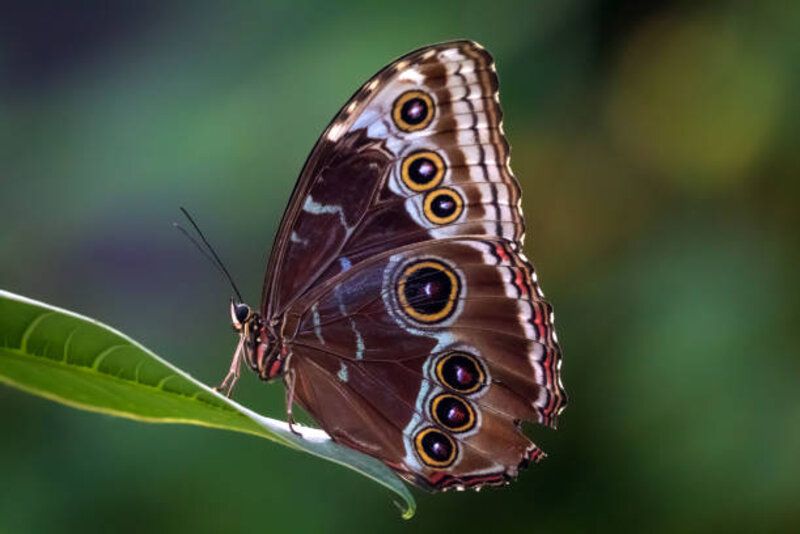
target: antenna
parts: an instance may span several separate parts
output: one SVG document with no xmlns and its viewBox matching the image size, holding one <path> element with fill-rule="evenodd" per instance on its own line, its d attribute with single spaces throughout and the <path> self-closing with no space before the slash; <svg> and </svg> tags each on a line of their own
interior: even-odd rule
<svg viewBox="0 0 800 534">
<path fill-rule="evenodd" d="M 173 223 L 173 226 L 182 232 L 184 236 L 188 238 L 197 248 L 220 272 L 228 280 L 240 303 L 243 302 L 242 296 L 231 275 L 216 252 L 206 238 L 195 221 L 189 213 L 184 207 L 180 207 L 180 210 L 190 223 L 202 241 L 206 248 L 204 249 L 202 245 L 182 226 L 176 222 Z"/>
</svg>

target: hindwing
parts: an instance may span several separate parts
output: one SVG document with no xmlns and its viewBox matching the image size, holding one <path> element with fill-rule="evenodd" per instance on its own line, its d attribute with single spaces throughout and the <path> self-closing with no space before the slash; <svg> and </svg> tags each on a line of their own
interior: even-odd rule
<svg viewBox="0 0 800 534">
<path fill-rule="evenodd" d="M 552 323 L 552 309 L 543 299 L 532 269 L 520 258 L 512 243 L 501 240 L 454 239 L 420 243 L 385 253 L 364 262 L 311 297 L 306 312 L 296 319 L 291 345 L 298 368 L 298 400 L 335 439 L 379 457 L 409 479 L 433 489 L 502 483 L 516 476 L 519 466 L 544 455 L 520 430 L 520 421 L 529 420 L 553 427 L 566 399 L 559 377 L 560 353 Z M 452 451 L 452 461 L 437 460 L 430 454 L 441 447 Z"/>
</svg>

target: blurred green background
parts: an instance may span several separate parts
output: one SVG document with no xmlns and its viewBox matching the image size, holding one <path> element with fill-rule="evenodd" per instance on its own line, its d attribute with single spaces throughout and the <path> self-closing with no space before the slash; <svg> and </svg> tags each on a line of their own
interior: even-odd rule
<svg viewBox="0 0 800 534">
<path fill-rule="evenodd" d="M 417 492 L 419 511 L 412 523 L 403 522 L 386 491 L 347 470 L 251 437 L 190 427 L 145 425 L 76 411 L 0 386 L 0 532 L 95 532 L 444 531 L 558 532 L 571 531 L 799 531 L 800 527 L 800 329 L 799 228 L 800 4 L 777 0 L 754 2 L 685 2 L 617 0 L 487 2 L 126 2 L 3 2 L 0 29 L 0 287 L 99 318 L 129 334 L 201 379 L 214 384 L 225 374 L 234 344 L 226 305 L 229 291 L 213 270 L 171 226 L 181 204 L 190 208 L 229 264 L 251 304 L 257 304 L 269 246 L 301 164 L 328 120 L 362 82 L 395 57 L 424 44 L 461 37 L 481 41 L 496 57 L 515 173 L 522 181 L 529 228 L 527 247 L 555 309 L 564 350 L 563 380 L 571 398 L 558 432 L 530 429 L 551 457 L 504 490 L 434 495 Z M 236 398 L 258 410 L 280 417 L 284 406 L 281 385 L 264 385 L 248 374 L 241 382 Z"/>
</svg>

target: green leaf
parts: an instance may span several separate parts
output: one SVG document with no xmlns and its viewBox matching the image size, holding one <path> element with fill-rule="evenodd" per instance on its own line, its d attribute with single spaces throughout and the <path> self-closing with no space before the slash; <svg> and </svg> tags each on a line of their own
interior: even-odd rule
<svg viewBox="0 0 800 534">
<path fill-rule="evenodd" d="M 322 430 L 294 425 L 303 437 L 292 434 L 285 422 L 264 417 L 225 397 L 173 366 L 127 336 L 92 319 L 11 293 L 0 290 L 0 382 L 33 394 L 77 408 L 153 423 L 182 423 L 231 430 L 255 435 L 345 466 L 387 487 L 403 499 L 403 517 L 407 519 L 414 515 L 416 505 L 408 488 L 390 469 L 376 459 L 335 443 Z"/>
</svg>

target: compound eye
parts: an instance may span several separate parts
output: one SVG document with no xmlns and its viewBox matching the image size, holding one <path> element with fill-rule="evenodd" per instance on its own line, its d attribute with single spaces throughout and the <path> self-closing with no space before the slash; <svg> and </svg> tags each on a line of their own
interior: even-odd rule
<svg viewBox="0 0 800 534">
<path fill-rule="evenodd" d="M 231 303 L 231 317 L 233 324 L 236 329 L 240 329 L 241 327 L 246 321 L 250 315 L 250 308 L 246 304 L 240 303 Z"/>
</svg>

